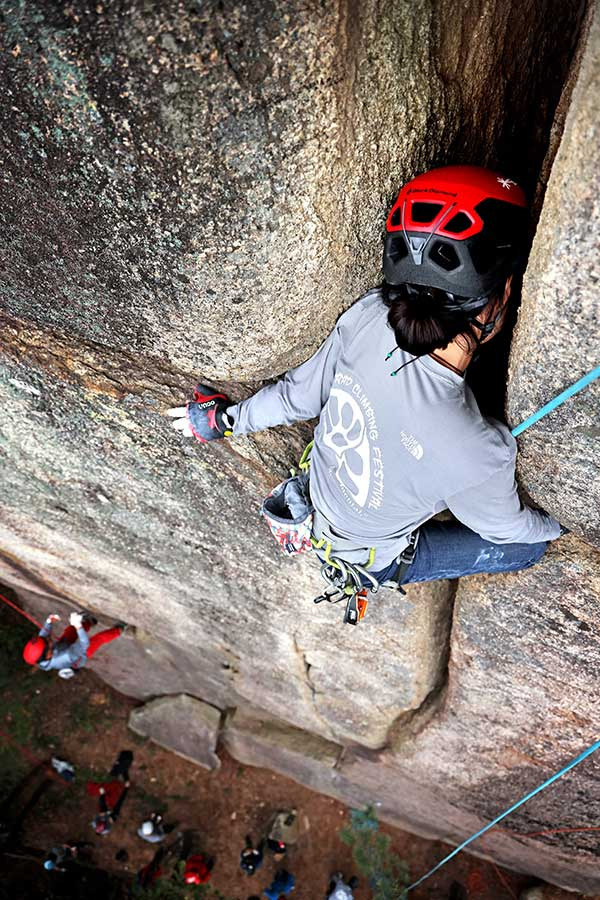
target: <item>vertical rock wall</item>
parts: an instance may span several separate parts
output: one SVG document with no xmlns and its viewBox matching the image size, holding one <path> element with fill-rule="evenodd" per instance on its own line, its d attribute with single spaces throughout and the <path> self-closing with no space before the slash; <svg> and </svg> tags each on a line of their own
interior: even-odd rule
<svg viewBox="0 0 600 900">
<path fill-rule="evenodd" d="M 520 576 L 470 580 L 458 588 L 448 583 L 413 588 L 402 600 L 388 593 L 373 603 L 367 628 L 343 629 L 339 611 L 311 605 L 320 583 L 312 565 L 284 560 L 257 519 L 258 503 L 310 438 L 310 426 L 282 429 L 199 451 L 172 435 L 160 413 L 187 394 L 197 374 L 219 380 L 237 399 L 307 356 L 329 331 L 338 312 L 379 277 L 380 240 L 385 211 L 402 179 L 435 163 L 470 161 L 504 165 L 533 185 L 580 27 L 581 6 L 556 2 L 500 3 L 496 0 L 399 3 L 276 2 L 51 6 L 1 1 L 4 94 L 0 98 L 3 157 L 0 280 L 0 575 L 34 609 L 78 605 L 137 625 L 139 640 L 105 650 L 102 676 L 141 699 L 185 692 L 221 709 L 252 706 L 261 710 L 227 738 L 241 756 L 270 764 L 355 802 L 376 798 L 387 784 L 383 815 L 418 830 L 457 837 L 494 811 L 516 784 L 525 785 L 555 763 L 556 729 L 562 727 L 561 752 L 572 752 L 587 735 L 592 697 L 585 672 L 596 656 L 596 555 L 576 537 L 558 545 L 538 569 Z M 579 170 L 598 171 L 577 135 L 591 126 L 593 30 L 536 244 L 513 362 L 510 411 L 517 418 L 562 383 L 567 357 L 549 368 L 540 349 L 551 344 L 562 275 L 569 258 L 567 231 L 557 197 Z M 529 437 L 523 441 L 523 475 L 534 497 L 569 523 L 580 537 L 593 538 L 596 504 L 580 490 L 589 481 L 593 415 L 590 394 L 577 409 L 570 462 L 560 461 Z M 592 885 L 593 853 L 575 837 L 567 855 L 558 847 L 522 851 L 514 840 L 497 845 L 503 859 L 560 880 Z M 594 318 L 583 237 L 577 244 L 580 303 L 568 300 L 570 326 Z M 582 234 L 593 194 L 579 187 L 573 215 Z M 566 670 L 583 711 L 570 717 Z M 577 374 L 589 364 L 591 343 L 577 346 Z M 559 583 L 562 607 L 549 609 L 547 596 Z M 448 824 L 440 827 L 440 795 Z"/>
</svg>

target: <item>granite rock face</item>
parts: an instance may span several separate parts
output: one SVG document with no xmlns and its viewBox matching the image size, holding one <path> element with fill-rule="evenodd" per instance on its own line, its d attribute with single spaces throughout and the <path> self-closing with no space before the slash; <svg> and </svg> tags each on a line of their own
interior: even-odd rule
<svg viewBox="0 0 600 900">
<path fill-rule="evenodd" d="M 129 722 L 130 729 L 140 736 L 149 738 L 156 743 L 203 767 L 212 770 L 220 767 L 220 760 L 215 753 L 220 725 L 221 714 L 218 709 L 185 694 L 181 694 L 173 697 L 162 697 L 151 701 L 135 709 L 130 713 Z"/>
<path fill-rule="evenodd" d="M 202 448 L 181 442 L 161 414 L 188 394 L 196 376 L 215 379 L 237 400 L 310 354 L 330 330 L 338 313 L 379 278 L 381 232 L 386 211 L 403 179 L 447 160 L 498 165 L 533 186 L 545 155 L 552 118 L 579 33 L 582 5 L 547 0 L 531 3 L 378 2 L 158 4 L 138 1 L 118 5 L 1 4 L 5 92 L 0 97 L 4 175 L 0 188 L 0 577 L 37 613 L 83 607 L 107 621 L 124 618 L 138 629 L 100 652 L 90 665 L 114 686 L 145 701 L 159 731 L 175 694 L 183 707 L 210 704 L 212 755 L 219 711 L 236 709 L 223 730 L 226 746 L 243 761 L 266 764 L 352 803 L 379 802 L 381 817 L 419 832 L 458 840 L 591 742 L 596 703 L 598 580 L 596 459 L 597 389 L 592 389 L 520 440 L 520 474 L 530 496 L 577 532 L 555 545 L 537 568 L 517 575 L 410 587 L 406 598 L 385 591 L 370 603 L 367 623 L 356 629 L 342 627 L 340 608 L 311 604 L 323 585 L 310 561 L 285 560 L 257 516 L 261 499 L 297 459 L 312 433 L 308 423 Z M 591 333 L 597 320 L 589 220 L 597 214 L 592 184 L 598 170 L 594 139 L 599 24 L 592 20 L 536 237 L 511 364 L 508 411 L 516 422 L 594 364 Z M 488 842 L 498 860 L 582 890 L 599 888 L 596 853 L 585 834 L 528 839 L 502 832 Z M 592 761 L 508 825 L 516 833 L 596 816 L 600 802 Z"/>
<path fill-rule="evenodd" d="M 597 552 L 572 535 L 553 545 L 538 566 L 520 573 L 464 578 L 456 598 L 447 685 L 435 705 L 435 714 L 410 720 L 392 733 L 388 747 L 378 752 L 328 747 L 306 735 L 307 757 L 300 762 L 294 757 L 303 740 L 296 730 L 281 722 L 266 720 L 256 712 L 239 711 L 227 722 L 223 740 L 231 753 L 242 762 L 258 765 L 263 758 L 271 768 L 354 805 L 374 804 L 384 820 L 428 837 L 442 837 L 450 843 L 459 843 L 597 741 L 598 672 L 600 657 L 597 623 L 600 617 L 600 567 Z M 600 890 L 597 841 L 592 833 L 550 834 L 527 838 L 527 834 L 553 828 L 575 828 L 594 824 L 600 812 L 600 794 L 597 787 L 599 760 L 593 756 L 516 812 L 471 849 L 514 868 L 586 893 Z M 553 590 L 540 597 L 541 584 L 553 584 Z"/>
<path fill-rule="evenodd" d="M 563 4 L 560 0 L 467 2 L 458 16 L 454 0 L 420 0 L 408 7 L 392 2 L 254 0 L 181 4 L 128 0 L 123 4 L 18 4 L 3 0 L 3 82 L 9 86 L 0 99 L 5 172 L 0 222 L 11 239 L 3 244 L 2 306 L 10 315 L 68 337 L 78 356 L 93 348 L 133 359 L 139 375 L 162 381 L 193 372 L 230 381 L 270 377 L 305 359 L 327 334 L 336 315 L 379 276 L 381 233 L 386 207 L 406 177 L 443 160 L 476 160 L 516 170 L 533 184 L 578 29 L 582 3 Z"/>
<path fill-rule="evenodd" d="M 223 744 L 233 757 L 246 765 L 260 766 L 276 770 L 320 791 L 328 787 L 328 776 L 340 761 L 343 748 L 337 744 L 293 727 L 283 720 L 267 716 L 264 712 L 244 705 L 227 717 L 222 735 Z"/>
<path fill-rule="evenodd" d="M 592 23 L 588 46 L 572 96 L 562 140 L 554 163 L 524 282 L 523 301 L 512 351 L 509 384 L 509 414 L 515 425 L 571 384 L 600 365 L 598 338 L 600 330 L 600 300 L 598 295 L 600 208 L 600 27 L 597 20 Z M 600 379 L 527 432 L 519 440 L 519 474 L 525 488 L 543 504 L 547 504 L 561 521 L 600 548 L 600 471 L 597 465 L 600 447 Z"/>
<path fill-rule="evenodd" d="M 182 648 L 177 670 L 184 670 L 184 686 L 196 695 L 222 706 L 235 706 L 241 698 L 278 716 L 284 708 L 289 721 L 317 734 L 379 747 L 385 743 L 390 725 L 400 716 L 418 708 L 443 677 L 445 660 L 438 647 L 447 645 L 452 592 L 447 582 L 430 589 L 414 587 L 405 599 L 387 591 L 372 605 L 371 628 L 350 631 L 341 624 L 342 609 L 310 602 L 323 588 L 315 566 L 284 559 L 256 512 L 270 485 L 266 471 L 236 453 L 235 442 L 200 454 L 196 445 L 184 448 L 161 417 L 136 397 L 119 401 L 43 376 L 39 397 L 12 383 L 32 385 L 32 369 L 16 365 L 2 384 L 4 435 L 19 456 L 20 477 L 9 471 L 2 491 L 6 506 L 0 528 L 2 580 L 16 587 L 38 577 L 39 590 L 114 619 L 124 619 L 168 646 L 158 656 L 177 657 L 173 648 Z M 154 673 L 149 680 L 156 694 L 173 692 L 170 675 L 161 691 Z M 30 440 L 30 422 L 36 422 L 36 442 Z M 128 687 L 136 680 L 129 663 Z M 365 691 L 357 691 L 357 670 Z M 243 540 L 243 553 L 232 540 Z"/>
</svg>

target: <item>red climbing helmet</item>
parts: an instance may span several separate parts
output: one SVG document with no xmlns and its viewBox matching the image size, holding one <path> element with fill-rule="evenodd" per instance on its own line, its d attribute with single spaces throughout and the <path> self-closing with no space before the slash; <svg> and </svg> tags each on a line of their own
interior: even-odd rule
<svg viewBox="0 0 600 900">
<path fill-rule="evenodd" d="M 39 636 L 37 636 L 28 641 L 23 650 L 23 659 L 29 664 L 34 665 L 41 659 L 45 652 L 47 647 L 47 643 L 45 639 Z"/>
<path fill-rule="evenodd" d="M 402 188 L 387 220 L 383 266 L 385 279 L 390 285 L 413 284 L 437 288 L 463 298 L 485 298 L 498 288 L 516 266 L 523 246 L 527 219 L 526 200 L 524 192 L 515 181 L 498 173 L 476 166 L 447 166 L 419 175 Z"/>
</svg>

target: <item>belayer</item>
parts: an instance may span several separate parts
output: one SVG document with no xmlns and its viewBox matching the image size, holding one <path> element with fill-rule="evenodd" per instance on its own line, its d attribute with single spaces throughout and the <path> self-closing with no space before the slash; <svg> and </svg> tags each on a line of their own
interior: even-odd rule
<svg viewBox="0 0 600 900">
<path fill-rule="evenodd" d="M 477 166 L 450 166 L 419 175 L 403 187 L 387 219 L 382 284 L 369 291 L 341 315 L 328 338 L 310 359 L 238 405 L 224 395 L 200 384 L 192 401 L 168 412 L 177 431 L 204 442 L 318 417 L 308 471 L 275 489 L 283 506 L 280 542 L 289 553 L 314 548 L 324 564 L 323 573 L 339 589 L 390 586 L 483 573 L 510 572 L 533 566 L 563 530 L 556 518 L 521 503 L 515 480 L 516 441 L 505 424 L 482 415 L 464 375 L 475 354 L 503 328 L 514 275 L 524 257 L 527 216 L 525 193 L 513 180 Z M 446 508 L 455 516 L 451 522 L 432 518 Z M 285 528 L 286 510 L 294 528 Z"/>
<path fill-rule="evenodd" d="M 38 635 L 26 643 L 23 652 L 24 661 L 45 670 L 56 669 L 61 678 L 71 678 L 95 654 L 100 647 L 121 636 L 126 628 L 125 623 L 116 623 L 113 627 L 97 633 L 90 638 L 87 632 L 98 622 L 95 618 L 84 613 L 72 612 L 69 617 L 69 625 L 55 642 L 52 638 L 53 623 L 61 618 L 55 614 L 48 616 Z"/>
<path fill-rule="evenodd" d="M 94 818 L 91 823 L 96 834 L 100 836 L 107 836 L 118 818 L 130 787 L 129 771 L 133 761 L 133 753 L 128 750 L 123 750 L 119 754 L 109 773 L 110 781 L 97 782 L 87 781 L 86 788 L 88 795 L 99 798 L 98 814 Z"/>
</svg>

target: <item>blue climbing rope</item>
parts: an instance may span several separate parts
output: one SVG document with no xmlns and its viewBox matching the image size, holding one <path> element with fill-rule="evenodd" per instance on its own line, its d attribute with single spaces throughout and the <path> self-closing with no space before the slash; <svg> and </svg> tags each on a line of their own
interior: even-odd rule
<svg viewBox="0 0 600 900">
<path fill-rule="evenodd" d="M 564 767 L 544 782 L 463 842 L 428 872 L 405 889 L 406 895 L 434 874 L 467 846 L 492 828 L 526 802 L 576 766 L 600 748 L 600 739 Z M 557 408 L 568 399 L 586 387 L 600 377 L 600 366 L 598 366 L 558 395 L 526 419 L 512 430 L 512 435 L 516 437 L 532 425 Z"/>
<path fill-rule="evenodd" d="M 532 425 L 565 402 L 565 401 L 600 377 L 600 366 L 598 366 L 581 378 L 550 401 L 526 419 L 512 430 L 512 435 L 516 437 Z"/>
<path fill-rule="evenodd" d="M 425 881 L 460 852 L 469 844 L 481 836 L 522 805 L 580 763 L 593 753 L 600 748 L 600 739 L 559 771 L 526 795 L 486 825 L 463 842 L 428 872 L 404 890 L 406 894 Z"/>
</svg>

